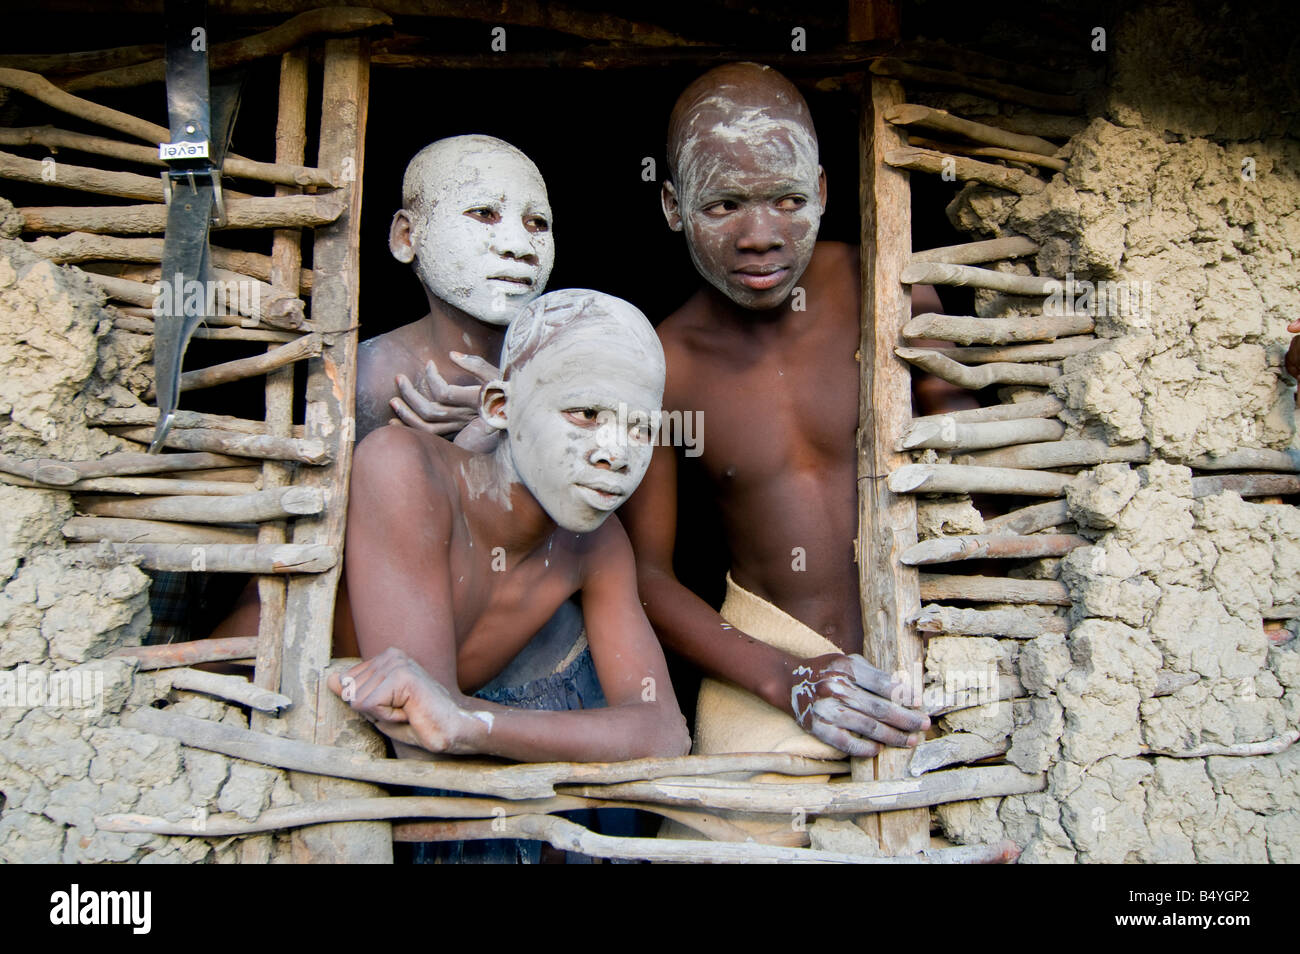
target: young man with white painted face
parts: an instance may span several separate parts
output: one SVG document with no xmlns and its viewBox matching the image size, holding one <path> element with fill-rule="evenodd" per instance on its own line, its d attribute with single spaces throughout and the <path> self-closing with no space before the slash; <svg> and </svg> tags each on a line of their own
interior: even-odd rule
<svg viewBox="0 0 1300 954">
<path fill-rule="evenodd" d="M 827 193 L 808 107 L 795 86 L 770 68 L 747 63 L 719 67 L 694 82 L 679 98 L 670 121 L 668 152 L 671 180 L 663 184 L 662 205 L 670 228 L 684 232 L 691 259 L 708 284 L 658 327 L 668 364 L 664 411 L 701 412 L 709 427 L 699 459 L 721 514 L 732 559 L 726 601 L 720 614 L 676 580 L 672 564 L 677 521 L 676 458 L 671 447 L 659 446 L 643 485 L 625 510 L 625 520 L 637 557 L 641 598 L 662 642 L 706 671 L 696 719 L 695 752 L 751 751 L 769 747 L 811 756 L 874 756 L 881 745 L 914 746 L 930 721 L 895 702 L 906 694 L 862 657 L 863 631 L 853 550 L 857 513 L 855 433 L 858 425 L 859 257 L 857 247 L 815 240 Z M 913 308 L 938 310 L 933 289 L 917 289 Z M 795 287 L 802 289 L 802 311 L 792 305 Z"/>
<path fill-rule="evenodd" d="M 363 662 L 330 686 L 394 740 L 400 755 L 480 753 L 530 761 L 599 761 L 683 754 L 689 740 L 668 677 L 662 651 L 638 601 L 632 549 L 613 511 L 636 488 L 650 461 L 648 414 L 660 406 L 664 369 L 662 350 L 647 319 L 627 302 L 586 290 L 567 290 L 540 297 L 521 313 L 506 335 L 502 377 L 482 388 L 481 415 L 487 425 L 506 434 L 491 453 L 475 454 L 413 428 L 383 426 L 357 447 L 351 486 L 345 566 Z M 579 593 L 594 667 L 608 707 L 575 711 L 530 711 L 471 695 L 504 669 L 562 603 Z M 618 416 L 619 405 L 641 412 Z"/>
<path fill-rule="evenodd" d="M 543 292 L 554 262 L 551 212 L 543 177 L 529 158 L 510 144 L 483 134 L 443 138 L 421 150 L 409 163 L 403 179 L 403 207 L 394 215 L 389 238 L 390 253 L 399 261 L 412 264 L 428 295 L 429 313 L 419 320 L 364 342 L 358 352 L 357 439 L 394 419 L 451 439 L 468 425 L 473 425 L 460 443 L 483 450 L 485 430 L 477 421 L 477 388 L 494 373 L 506 327 L 519 310 Z"/>
</svg>

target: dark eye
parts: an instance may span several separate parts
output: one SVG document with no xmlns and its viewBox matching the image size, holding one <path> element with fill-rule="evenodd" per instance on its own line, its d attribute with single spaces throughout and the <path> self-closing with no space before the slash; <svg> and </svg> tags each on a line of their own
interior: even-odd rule
<svg viewBox="0 0 1300 954">
<path fill-rule="evenodd" d="M 777 201 L 777 208 L 784 211 L 796 211 L 803 208 L 807 203 L 806 197 L 799 195 L 792 195 L 783 197 Z"/>
<path fill-rule="evenodd" d="M 714 217 L 721 217 L 736 211 L 739 207 L 738 203 L 733 200 L 720 200 L 704 207 L 702 210 L 704 214 Z"/>
<path fill-rule="evenodd" d="M 563 411 L 564 415 L 574 423 L 585 426 L 593 425 L 597 423 L 601 414 L 596 408 L 574 408 Z"/>
<path fill-rule="evenodd" d="M 490 207 L 477 207 L 466 210 L 464 214 L 479 221 L 489 224 L 497 224 L 500 220 L 500 214 L 494 209 Z"/>
<path fill-rule="evenodd" d="M 545 217 L 533 215 L 525 217 L 524 223 L 529 232 L 540 233 L 548 232 L 550 228 L 550 223 Z"/>
</svg>

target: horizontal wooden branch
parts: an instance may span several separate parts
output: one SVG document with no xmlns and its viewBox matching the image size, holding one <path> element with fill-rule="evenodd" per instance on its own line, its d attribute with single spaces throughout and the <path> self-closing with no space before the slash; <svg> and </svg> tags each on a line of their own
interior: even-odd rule
<svg viewBox="0 0 1300 954">
<path fill-rule="evenodd" d="M 166 128 L 131 115 L 76 96 L 56 86 L 37 73 L 0 67 L 0 86 L 15 89 L 60 111 L 104 127 L 112 129 L 156 145 L 170 140 L 169 132 Z"/>
<path fill-rule="evenodd" d="M 333 567 L 339 556 L 332 546 L 321 544 L 240 545 L 232 544 L 143 544 L 107 543 L 95 545 L 122 561 L 139 557 L 141 566 L 149 569 L 176 572 L 224 572 L 252 574 L 321 573 Z"/>
<path fill-rule="evenodd" d="M 1010 578 L 958 575 L 920 574 L 920 596 L 923 601 L 961 600 L 992 603 L 1023 603 L 1053 605 L 1070 605 L 1071 601 L 1066 586 L 1056 580 L 1026 580 Z"/>
<path fill-rule="evenodd" d="M 265 460 L 295 461 L 307 464 L 318 465 L 329 462 L 332 456 L 321 439 L 247 434 L 209 428 L 173 428 L 167 436 L 163 446 L 185 450 L 209 451 Z M 153 428 L 123 428 L 116 432 L 118 436 L 149 445 L 153 438 Z"/>
<path fill-rule="evenodd" d="M 932 262 L 943 262 L 952 264 L 967 265 L 1024 257 L 1037 253 L 1039 247 L 1037 243 L 1023 235 L 998 238 L 935 248 L 912 253 L 909 263 Z"/>
<path fill-rule="evenodd" d="M 124 647 L 109 654 L 115 657 L 129 657 L 138 660 L 137 668 L 142 671 L 195 665 L 200 663 L 242 660 L 255 658 L 257 649 L 257 637 L 253 636 L 223 637 L 160 645 Z"/>
<path fill-rule="evenodd" d="M 985 268 L 937 262 L 913 262 L 903 270 L 900 280 L 905 284 L 925 284 L 989 289 L 1013 295 L 1044 296 L 1051 294 L 1053 290 L 1060 291 L 1065 285 L 1060 280 L 1038 276 L 1007 273 Z"/>
<path fill-rule="evenodd" d="M 169 671 L 172 688 L 197 692 L 235 702 L 265 712 L 276 713 L 292 705 L 289 697 L 256 686 L 243 677 L 202 671 L 189 668 L 180 668 Z"/>
<path fill-rule="evenodd" d="M 20 209 L 24 231 L 50 233 L 79 232 L 121 234 L 148 234 L 165 232 L 167 207 L 160 205 L 29 207 Z M 232 199 L 225 203 L 226 216 L 213 229 L 251 229 L 314 228 L 334 222 L 342 213 L 345 197 L 341 191 L 315 195 L 297 195 Z"/>
<path fill-rule="evenodd" d="M 59 237 L 42 235 L 26 243 L 27 248 L 43 257 L 60 264 L 100 261 L 160 263 L 163 249 L 163 238 L 129 238 L 80 232 L 73 232 Z M 258 253 L 212 246 L 210 252 L 213 265 L 243 274 L 263 282 L 269 282 L 271 278 L 271 256 Z M 310 269 L 303 269 L 300 278 L 300 295 L 310 296 L 314 274 Z"/>
<path fill-rule="evenodd" d="M 951 418 L 916 419 L 908 426 L 895 446 L 898 451 L 926 448 L 953 450 L 973 450 L 1034 442 L 1059 440 L 1065 432 L 1065 425 L 1053 418 L 1026 418 L 1015 420 L 971 423 L 959 422 Z"/>
<path fill-rule="evenodd" d="M 22 459 L 6 454 L 0 454 L 0 471 L 27 478 L 36 482 L 52 486 L 67 487 L 87 478 L 197 470 L 218 467 L 238 466 L 247 462 L 237 458 L 211 453 L 154 454 L 123 452 L 108 455 L 94 460 L 66 461 L 51 459 Z"/>
<path fill-rule="evenodd" d="M 908 767 L 909 774 L 916 777 L 937 769 L 956 764 L 964 764 L 1004 754 L 1010 745 L 1007 738 L 993 742 L 971 733 L 954 733 L 922 742 L 914 748 Z"/>
<path fill-rule="evenodd" d="M 77 516 L 65 522 L 61 532 L 66 539 L 77 542 L 97 542 L 103 540 L 119 543 L 240 544 L 252 544 L 257 542 L 257 531 L 208 525 L 96 516 Z"/>
<path fill-rule="evenodd" d="M 254 341 L 269 343 L 282 343 L 292 341 L 300 337 L 300 333 L 255 328 L 249 329 L 238 327 L 209 327 L 199 326 L 192 331 L 191 337 L 196 339 L 221 340 Z M 152 318 L 142 318 L 119 314 L 113 317 L 113 327 L 117 330 L 135 334 L 154 335 L 155 327 Z"/>
<path fill-rule="evenodd" d="M 1022 195 L 1035 194 L 1045 187 L 1044 181 L 1022 171 L 969 158 L 911 146 L 895 148 L 885 153 L 884 160 L 889 166 L 938 175 L 944 175 L 965 181 L 974 181 Z"/>
<path fill-rule="evenodd" d="M 1073 476 L 1030 470 L 996 467 L 935 464 L 910 464 L 898 468 L 889 475 L 888 486 L 895 493 L 1003 493 L 1033 496 L 1063 496 Z"/>
<path fill-rule="evenodd" d="M 219 269 L 210 269 L 210 280 L 221 285 L 219 294 L 215 285 L 210 293 L 205 294 L 205 308 L 212 305 L 213 313 L 209 318 L 211 324 L 255 324 L 260 322 L 282 329 L 300 329 L 305 323 L 303 316 L 305 306 L 301 299 L 282 295 L 254 279 Z M 159 296 L 163 287 L 158 280 L 144 282 L 101 273 L 87 263 L 85 272 L 109 297 L 146 309 L 149 317 L 154 317 L 153 307 L 162 307 Z"/>
<path fill-rule="evenodd" d="M 236 40 L 213 44 L 208 52 L 209 70 L 216 71 L 227 69 L 262 58 L 279 55 L 300 45 L 308 38 L 328 34 L 346 34 L 384 25 L 391 25 L 391 17 L 376 9 L 353 7 L 327 7 L 302 13 L 266 31 Z M 156 59 L 91 73 L 73 78 L 64 83 L 64 89 L 83 90 L 109 88 L 127 88 L 154 82 L 162 82 L 164 78 L 164 59 Z"/>
<path fill-rule="evenodd" d="M 1002 533 L 1028 534 L 1063 524 L 1069 520 L 1067 500 L 1055 500 L 1019 509 L 1003 515 L 984 519 L 984 527 L 987 532 Z"/>
<path fill-rule="evenodd" d="M 1046 418 L 1054 417 L 1064 406 L 1064 402 L 1051 394 L 1030 400 L 926 416 L 914 418 L 912 423 L 940 420 L 946 417 L 961 423 L 975 423 L 1014 420 L 1039 417 Z"/>
<path fill-rule="evenodd" d="M 1197 758 L 1219 756 L 1251 757 L 1278 754 L 1286 750 L 1300 738 L 1300 729 L 1293 729 L 1281 735 L 1259 742 L 1237 743 L 1225 745 L 1209 743 L 1183 751 L 1144 748 L 1143 754 L 1155 755 L 1178 758 Z"/>
<path fill-rule="evenodd" d="M 1050 170 L 1054 172 L 1064 172 L 1068 165 L 1065 160 L 1033 153 L 1014 150 L 1001 147 L 957 144 L 920 136 L 908 136 L 908 145 L 940 152 L 965 156 L 1006 160 L 1014 166 L 1027 165 Z"/>
<path fill-rule="evenodd" d="M 1058 316 L 1039 315 L 994 319 L 926 313 L 913 318 L 904 327 L 902 333 L 905 338 L 929 338 L 966 344 L 976 343 L 994 345 L 1033 341 L 1053 341 L 1058 338 L 1089 333 L 1094 330 L 1094 319 L 1086 315 Z"/>
<path fill-rule="evenodd" d="M 1033 534 L 1024 536 L 1005 534 L 976 534 L 933 538 L 921 541 L 907 548 L 898 558 L 903 564 L 911 566 L 979 559 L 1026 559 L 1063 556 L 1077 547 L 1091 545 L 1091 541 L 1075 534 Z"/>
<path fill-rule="evenodd" d="M 972 390 L 978 390 L 998 384 L 1030 386 L 1048 386 L 1062 376 L 1061 369 L 1036 364 L 1003 362 L 990 363 L 972 367 L 960 363 L 937 351 L 918 348 L 896 348 L 895 353 L 908 362 L 957 386 Z"/>
<path fill-rule="evenodd" d="M 1191 483 L 1194 497 L 1209 496 L 1226 491 L 1232 491 L 1243 497 L 1280 496 L 1300 494 L 1300 476 L 1288 474 L 1269 474 L 1229 474 L 1193 477 Z"/>
<path fill-rule="evenodd" d="M 403 759 L 375 759 L 347 750 L 277 737 L 153 708 L 135 710 L 122 721 L 128 726 L 176 739 L 189 746 L 291 770 L 378 783 L 437 788 L 514 799 L 554 796 L 557 782 L 609 783 L 691 774 L 708 775 L 739 772 L 778 772 L 790 775 L 841 774 L 847 765 L 775 753 L 645 759 L 616 763 L 544 763 L 497 766 L 447 760 L 431 762 Z M 603 792 L 593 797 L 607 797 L 611 793 Z"/>
<path fill-rule="evenodd" d="M 0 472 L 0 482 L 18 486 L 95 493 L 163 495 L 168 494 L 213 495 L 231 495 L 244 494 L 260 488 L 260 479 L 252 483 L 234 481 L 174 479 L 146 477 L 114 477 L 92 478 L 77 481 L 71 484 L 49 484 Z"/>
<path fill-rule="evenodd" d="M 922 608 L 913 621 L 920 632 L 956 635 L 989 636 L 1032 639 L 1048 633 L 1065 634 L 1068 630 L 1068 620 L 1059 616 L 1037 616 L 1018 609 L 980 610 L 953 607 L 936 604 L 928 604 Z"/>
<path fill-rule="evenodd" d="M 128 172 L 108 171 L 58 162 L 51 167 L 43 161 L 0 152 L 0 178 L 112 196 L 159 202 L 163 202 L 163 184 L 159 178 L 143 176 Z"/>
<path fill-rule="evenodd" d="M 985 768 L 959 769 L 928 775 L 919 780 L 895 780 L 822 784 L 735 782 L 718 779 L 665 779 L 598 786 L 558 786 L 557 793 L 739 811 L 787 814 L 797 809 L 812 815 L 840 815 L 911 809 L 951 802 L 1040 791 L 1046 785 L 1044 776 L 1026 774 L 1010 765 Z"/>
<path fill-rule="evenodd" d="M 873 74 L 893 77 L 914 83 L 971 91 L 997 100 L 1021 104 L 1032 108 L 1075 113 L 1082 108 L 1082 100 L 1076 95 L 1059 94 L 1040 92 L 994 80 L 949 70 L 942 70 L 917 65 L 893 58 L 886 57 L 872 62 L 870 69 Z"/>
<path fill-rule="evenodd" d="M 268 433 L 265 421 L 179 409 L 173 413 L 172 429 L 210 428 L 250 435 L 260 435 Z M 158 408 L 144 405 L 135 405 L 130 407 L 112 407 L 93 412 L 88 415 L 89 422 L 96 426 L 130 426 L 153 427 L 157 422 Z M 294 436 L 301 436 L 303 429 L 301 425 L 294 425 Z"/>
<path fill-rule="evenodd" d="M 262 354 L 182 373 L 178 386 L 181 392 L 206 388 L 261 375 L 303 359 L 321 355 L 322 339 L 318 333 L 311 333 Z M 147 400 L 153 397 L 152 387 L 145 395 Z"/>
<path fill-rule="evenodd" d="M 1247 469 L 1291 472 L 1300 471 L 1300 451 L 1290 450 L 1281 451 L 1262 448 L 1244 448 L 1218 455 L 1203 455 L 1187 462 L 1189 466 L 1195 469 L 1214 470 L 1224 470 Z"/>
<path fill-rule="evenodd" d="M 1090 351 L 1100 345 L 1103 340 L 1090 335 L 1077 335 L 1050 342 L 1014 345 L 961 347 L 934 347 L 930 349 L 962 363 L 975 364 L 997 362 L 1022 362 L 1055 361 Z"/>
<path fill-rule="evenodd" d="M 1034 470 L 1063 467 L 1090 466 L 1108 462 L 1145 462 L 1151 458 L 1150 446 L 1145 442 L 1123 445 L 1111 445 L 1101 440 L 1081 440 L 1059 441 L 1029 444 L 973 452 L 956 458 L 956 463 L 992 467 L 1007 467 Z"/>
<path fill-rule="evenodd" d="M 885 120 L 895 124 L 914 126 L 958 134 L 974 141 L 1024 152 L 1034 153 L 1044 156 L 1053 156 L 1060 148 L 1053 143 L 1040 137 L 1017 134 L 992 126 L 957 117 L 944 110 L 913 104 L 903 104 L 890 108 L 885 114 Z"/>
<path fill-rule="evenodd" d="M 85 511 L 93 515 L 155 520 L 221 524 L 262 522 L 320 513 L 324 508 L 324 493 L 319 487 L 290 486 L 269 489 L 236 496 L 167 496 L 152 498 L 112 500 L 95 500 L 84 505 Z"/>
<path fill-rule="evenodd" d="M 50 53 L 17 53 L 0 55 L 0 66 L 42 74 L 55 73 L 80 73 L 126 65 L 162 56 L 165 48 L 162 44 L 146 44 L 114 47 L 100 50 Z"/>
</svg>

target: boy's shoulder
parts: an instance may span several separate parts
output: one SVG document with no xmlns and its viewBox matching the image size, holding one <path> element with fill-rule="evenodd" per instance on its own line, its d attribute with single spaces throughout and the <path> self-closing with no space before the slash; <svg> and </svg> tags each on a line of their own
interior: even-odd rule
<svg viewBox="0 0 1300 954">
<path fill-rule="evenodd" d="M 458 456 L 468 456 L 466 452 L 440 437 L 399 424 L 389 424 L 372 430 L 356 445 L 353 464 L 353 496 L 359 488 L 365 492 L 400 499 L 436 499 L 440 490 L 447 496 L 456 486 L 452 468 Z"/>
</svg>

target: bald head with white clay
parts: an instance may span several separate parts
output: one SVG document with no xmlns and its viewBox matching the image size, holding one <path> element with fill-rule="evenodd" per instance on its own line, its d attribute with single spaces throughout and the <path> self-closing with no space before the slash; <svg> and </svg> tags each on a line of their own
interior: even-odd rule
<svg viewBox="0 0 1300 954">
<path fill-rule="evenodd" d="M 825 175 L 819 163 L 818 145 L 808 106 L 793 84 L 771 68 L 753 63 L 737 63 L 714 68 L 691 84 L 678 99 L 669 122 L 668 153 L 671 180 L 663 183 L 662 207 L 670 228 L 685 233 L 691 258 L 702 277 L 733 302 L 745 309 L 767 310 L 784 303 L 811 260 L 826 199 Z"/>
<path fill-rule="evenodd" d="M 636 489 L 649 466 L 652 450 L 649 421 L 661 405 L 665 375 L 664 353 L 651 324 L 641 312 L 626 301 L 594 291 L 574 289 L 548 293 L 527 306 L 509 327 L 502 353 L 502 378 L 483 386 L 480 411 L 489 426 L 506 432 L 506 441 L 497 449 L 556 525 L 579 534 L 594 530 Z"/>
<path fill-rule="evenodd" d="M 555 259 L 551 210 L 544 181 L 537 167 L 524 153 L 502 140 L 483 135 L 463 135 L 440 140 L 425 147 L 409 163 L 403 179 L 403 208 L 395 214 L 390 231 L 389 248 L 396 259 L 413 265 L 429 294 L 483 322 L 505 327 L 521 308 L 543 292 Z"/>
</svg>

